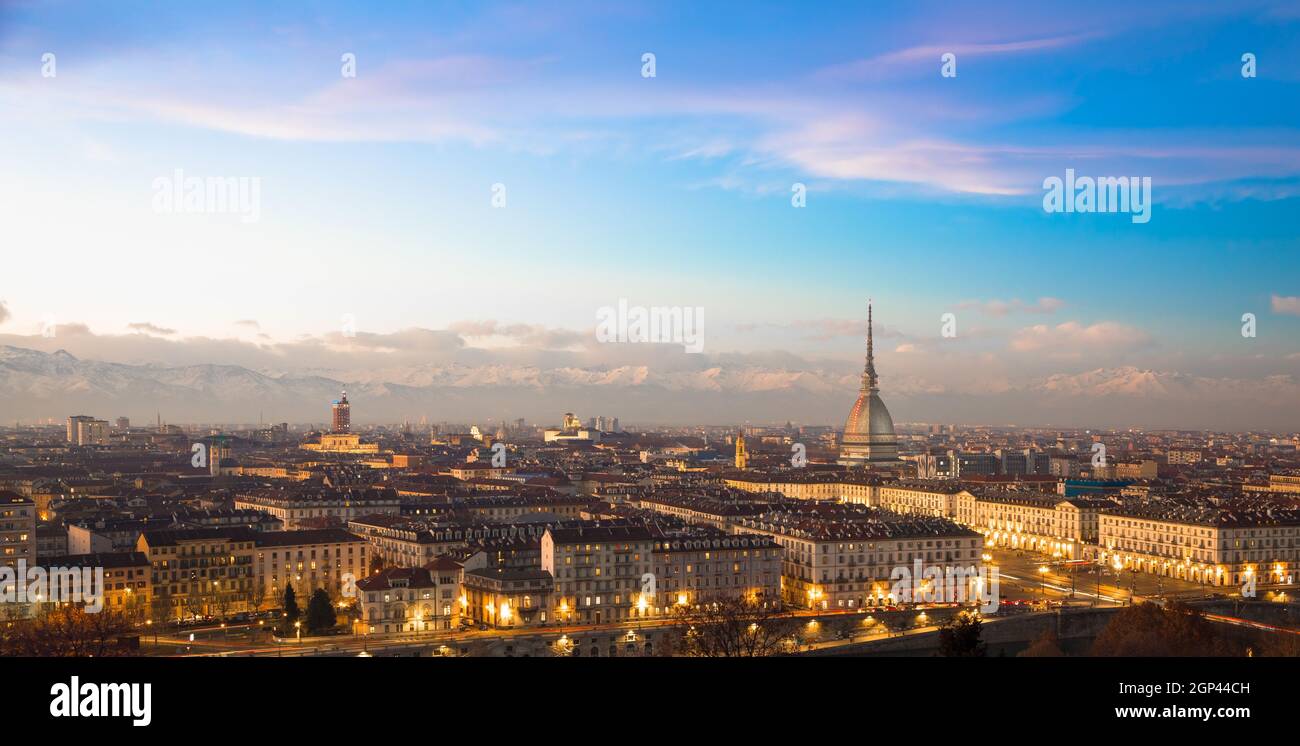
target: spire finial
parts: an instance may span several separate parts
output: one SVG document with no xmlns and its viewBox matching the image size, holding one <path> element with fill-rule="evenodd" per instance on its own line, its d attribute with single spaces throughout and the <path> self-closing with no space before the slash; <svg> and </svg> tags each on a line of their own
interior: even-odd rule
<svg viewBox="0 0 1300 746">
<path fill-rule="evenodd" d="M 878 378 L 874 364 L 873 335 L 872 301 L 869 297 L 868 306 L 868 319 L 867 352 L 862 384 L 863 390 L 875 390 L 878 386 Z"/>
</svg>

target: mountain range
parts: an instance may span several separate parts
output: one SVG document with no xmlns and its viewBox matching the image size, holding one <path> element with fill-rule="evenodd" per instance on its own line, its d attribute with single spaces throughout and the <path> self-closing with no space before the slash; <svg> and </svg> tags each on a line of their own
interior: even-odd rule
<svg viewBox="0 0 1300 746">
<path fill-rule="evenodd" d="M 173 366 L 83 360 L 61 350 L 52 353 L 0 345 L 0 421 L 29 420 L 81 414 L 152 421 L 156 413 L 171 422 L 325 422 L 331 401 L 346 388 L 357 423 L 417 420 L 489 423 L 522 417 L 538 423 L 558 422 L 563 412 L 620 417 L 624 423 L 679 424 L 794 422 L 809 424 L 840 424 L 857 393 L 857 373 L 718 365 L 697 370 L 660 372 L 646 365 L 601 368 L 444 364 L 343 372 L 320 369 L 253 370 L 242 366 L 213 364 Z M 973 393 L 930 382 L 901 378 L 887 384 L 882 393 L 897 422 L 1224 429 L 1293 431 L 1300 427 L 1300 383 L 1292 374 L 1255 379 L 1210 378 L 1129 366 L 1047 376 L 989 393 Z M 1077 422 L 1078 411 L 1089 411 L 1088 422 Z"/>
</svg>

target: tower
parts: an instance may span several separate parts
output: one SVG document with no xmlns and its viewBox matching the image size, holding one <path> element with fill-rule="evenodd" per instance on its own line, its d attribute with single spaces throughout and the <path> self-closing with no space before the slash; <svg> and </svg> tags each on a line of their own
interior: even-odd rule
<svg viewBox="0 0 1300 746">
<path fill-rule="evenodd" d="M 231 457 L 231 449 L 230 445 L 225 437 L 219 436 L 212 439 L 208 448 L 209 472 L 214 477 L 220 475 L 220 464 L 222 460 Z"/>
<path fill-rule="evenodd" d="M 896 437 L 891 415 L 879 395 L 879 380 L 874 361 L 872 305 L 869 300 L 868 309 L 868 323 L 866 359 L 859 394 L 849 413 L 841 442 L 839 463 L 851 466 L 890 465 L 898 463 Z"/>
<path fill-rule="evenodd" d="M 341 399 L 332 403 L 332 433 L 348 433 L 350 430 L 350 406 L 344 389 Z"/>
<path fill-rule="evenodd" d="M 747 450 L 743 431 L 738 433 L 735 443 L 735 468 L 740 469 L 746 469 L 748 460 Z"/>
</svg>

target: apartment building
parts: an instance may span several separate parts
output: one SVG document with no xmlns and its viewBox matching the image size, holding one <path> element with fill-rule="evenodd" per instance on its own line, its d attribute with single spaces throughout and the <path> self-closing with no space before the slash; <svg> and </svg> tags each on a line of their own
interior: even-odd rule
<svg viewBox="0 0 1300 746">
<path fill-rule="evenodd" d="M 316 529 L 272 532 L 256 532 L 254 541 L 256 549 L 255 572 L 257 583 L 249 599 L 253 606 L 277 607 L 281 605 L 286 586 L 292 583 L 297 597 L 306 601 L 316 589 L 325 589 L 335 603 L 354 593 L 357 582 L 368 575 L 370 547 L 366 540 L 343 529 Z"/>
<path fill-rule="evenodd" d="M 150 567 L 149 578 L 154 619 L 181 619 L 198 616 L 217 616 L 248 610 L 250 597 L 258 580 L 256 566 L 256 540 L 261 535 L 247 528 L 176 529 L 147 530 L 138 537 L 136 549 L 147 557 Z"/>
<path fill-rule="evenodd" d="M 366 539 L 383 564 L 410 567 L 422 566 L 440 556 L 459 552 L 476 540 L 516 537 L 539 539 L 550 523 L 543 523 L 454 525 L 433 520 L 414 520 L 398 516 L 373 516 L 349 521 L 349 531 Z"/>
<path fill-rule="evenodd" d="M 973 507 L 973 518 L 968 512 L 970 506 L 961 511 L 957 519 L 986 535 L 986 545 L 1033 551 L 1065 559 L 1094 559 L 1096 555 L 1098 531 L 1098 518 L 1102 510 L 1114 506 L 1113 502 L 1105 499 L 1081 497 L 1067 498 L 1045 493 L 1011 492 L 1003 493 L 993 492 L 976 496 L 966 504 Z"/>
<path fill-rule="evenodd" d="M 676 517 L 694 525 L 710 526 L 725 531 L 738 519 L 758 515 L 778 507 L 780 503 L 769 501 L 734 501 L 705 495 L 662 492 L 651 492 L 646 494 L 629 497 L 626 502 L 638 508 Z"/>
<path fill-rule="evenodd" d="M 549 623 L 553 607 L 554 580 L 550 572 L 533 568 L 487 567 L 465 571 L 463 585 L 466 614 L 473 623 L 498 628 L 508 628 L 534 626 Z"/>
<path fill-rule="evenodd" d="M 722 480 L 727 487 L 757 493 L 775 492 L 792 499 L 807 500 L 835 500 L 853 504 L 874 505 L 875 489 L 884 480 L 880 477 L 839 472 L 825 473 L 804 473 L 793 471 L 770 474 L 747 472 L 726 475 Z"/>
<path fill-rule="evenodd" d="M 457 628 L 464 611 L 465 601 L 462 595 L 463 567 L 449 558 L 438 558 L 422 567 L 391 567 L 357 582 L 357 600 L 360 617 L 359 632 L 374 634 L 444 630 Z"/>
<path fill-rule="evenodd" d="M 146 555 L 140 552 L 114 552 L 55 556 L 42 560 L 41 565 L 48 569 L 88 569 L 103 568 L 103 609 L 124 613 L 138 620 L 148 619 L 151 611 L 150 563 Z M 49 577 L 53 579 L 57 576 L 52 573 Z"/>
<path fill-rule="evenodd" d="M 593 502 L 591 498 L 560 494 L 538 494 L 488 495 L 453 499 L 448 508 L 459 514 L 485 521 L 506 523 L 542 516 L 574 520 L 579 519 L 582 512 L 588 509 Z"/>
<path fill-rule="evenodd" d="M 1115 464 L 1115 478 L 1122 479 L 1156 479 L 1158 475 L 1158 464 L 1155 460 L 1145 459 L 1141 460 L 1120 462 Z"/>
<path fill-rule="evenodd" d="M 16 567 L 19 560 L 24 560 L 29 567 L 37 563 L 36 505 L 33 500 L 13 492 L 0 492 L 0 565 Z"/>
<path fill-rule="evenodd" d="M 1115 508 L 1103 511 L 1099 519 L 1100 558 L 1116 569 L 1128 569 L 1213 585 L 1239 585 L 1252 578 L 1259 583 L 1293 581 L 1300 558 L 1300 510 L 1292 508 L 1234 508 L 1179 506 L 1143 506 L 1130 508 Z"/>
<path fill-rule="evenodd" d="M 896 514 L 881 510 L 860 509 L 857 515 L 792 511 L 778 511 L 738 522 L 732 532 L 768 535 L 783 548 L 782 597 L 786 604 L 815 609 L 852 609 L 892 603 L 890 574 L 898 567 L 912 568 L 918 559 L 925 565 L 955 565 L 963 567 L 979 565 L 983 542 L 981 535 L 944 518 Z"/>
<path fill-rule="evenodd" d="M 783 549 L 772 537 L 755 534 L 730 534 L 718 529 L 692 529 L 669 532 L 655 539 L 651 552 L 651 565 L 654 581 L 645 594 L 644 602 L 654 614 L 667 614 L 675 606 L 703 604 L 724 597 L 740 597 L 776 603 L 780 601 Z M 638 607 L 644 599 L 638 598 Z"/>
<path fill-rule="evenodd" d="M 951 518 L 956 514 L 956 498 L 964 489 L 956 482 L 917 481 L 904 481 L 893 483 L 881 484 L 875 488 L 875 493 L 870 504 L 896 513 Z"/>
<path fill-rule="evenodd" d="M 286 530 L 320 527 L 320 523 L 332 523 L 341 527 L 357 517 L 385 514 L 394 515 L 401 513 L 401 499 L 392 488 L 379 489 L 327 488 L 306 488 L 295 487 L 261 489 L 235 496 L 234 507 L 239 510 L 257 510 L 271 514 L 282 521 Z"/>
<path fill-rule="evenodd" d="M 648 614 L 648 608 L 637 603 L 641 599 L 642 577 L 651 572 L 654 537 L 647 527 L 636 525 L 609 526 L 594 522 L 586 525 L 550 528 L 543 535 L 541 545 L 541 568 L 552 575 L 555 589 L 550 617 L 558 621 L 597 624 L 639 618 Z"/>
<path fill-rule="evenodd" d="M 68 554 L 114 553 L 134 551 L 140 535 L 146 530 L 161 530 L 176 527 L 171 516 L 139 517 L 104 517 L 78 520 L 69 523 L 67 527 Z"/>
<path fill-rule="evenodd" d="M 1198 449 L 1170 449 L 1167 454 L 1167 462 L 1171 465 L 1193 465 L 1202 462 L 1204 455 L 1202 451 Z"/>
</svg>

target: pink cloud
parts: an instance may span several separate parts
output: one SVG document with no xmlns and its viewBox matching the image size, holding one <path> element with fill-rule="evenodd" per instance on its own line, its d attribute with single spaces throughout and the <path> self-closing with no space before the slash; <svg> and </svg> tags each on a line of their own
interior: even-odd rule
<svg viewBox="0 0 1300 746">
<path fill-rule="evenodd" d="M 1013 337 L 1010 343 L 1011 349 L 1022 352 L 1054 352 L 1111 351 L 1134 350 L 1149 346 L 1152 340 L 1149 335 L 1137 328 L 1112 321 L 1100 322 L 1085 326 L 1075 320 L 1052 326 L 1041 324 L 1020 329 Z"/>
<path fill-rule="evenodd" d="M 1026 303 L 1017 298 L 1007 301 L 996 299 L 985 301 L 970 301 L 959 304 L 956 308 L 964 310 L 977 310 L 987 315 L 1001 317 L 1014 313 L 1039 314 L 1052 314 L 1066 305 L 1063 300 L 1051 297 L 1040 297 L 1034 304 Z"/>
<path fill-rule="evenodd" d="M 1271 299 L 1271 308 L 1274 313 L 1293 315 L 1300 315 L 1300 296 L 1281 296 L 1274 294 Z"/>
</svg>

